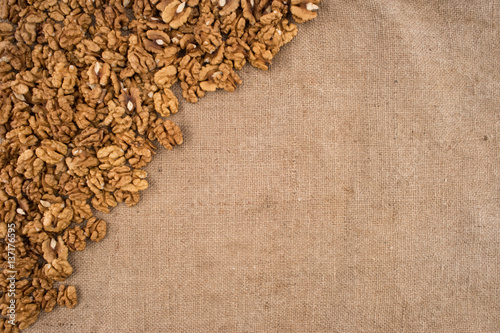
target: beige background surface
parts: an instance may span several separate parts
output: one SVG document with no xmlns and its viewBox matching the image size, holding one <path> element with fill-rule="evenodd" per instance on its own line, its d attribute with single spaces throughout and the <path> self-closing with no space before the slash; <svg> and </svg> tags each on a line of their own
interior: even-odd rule
<svg viewBox="0 0 500 333">
<path fill-rule="evenodd" d="M 185 130 L 185 145 L 169 153 L 162 149 L 148 168 L 150 187 L 136 208 L 118 207 L 108 216 L 109 237 L 72 257 L 75 271 L 69 282 L 79 287 L 80 303 L 74 310 L 60 309 L 45 315 L 28 332 L 121 332 L 500 332 L 500 7 L 497 0 L 468 1 L 328 0 L 322 3 L 318 20 L 302 25 L 298 37 L 280 52 L 269 73 L 247 68 L 240 73 L 245 83 L 234 93 L 214 92 L 195 105 L 183 103 L 181 112 L 172 118 Z"/>
</svg>

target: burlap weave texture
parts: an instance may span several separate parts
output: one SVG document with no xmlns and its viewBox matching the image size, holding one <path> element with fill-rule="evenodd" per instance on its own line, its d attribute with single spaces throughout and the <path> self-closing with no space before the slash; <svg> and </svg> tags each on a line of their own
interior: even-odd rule
<svg viewBox="0 0 500 333">
<path fill-rule="evenodd" d="M 500 332 L 500 3 L 495 0 L 460 1 L 416 0 L 323 0 L 318 19 L 300 26 L 299 35 L 279 53 L 268 73 L 247 67 L 240 73 L 244 82 L 235 93 L 213 92 L 196 104 L 182 103 L 180 113 L 172 118 L 184 130 L 186 143 L 170 152 L 160 150 L 148 168 L 150 187 L 136 207 L 118 206 L 107 217 L 109 233 L 106 239 L 71 257 L 75 272 L 68 282 L 77 285 L 81 302 L 75 310 L 59 309 L 44 315 L 28 332 L 70 333 L 139 332 L 446 332 Z"/>
</svg>

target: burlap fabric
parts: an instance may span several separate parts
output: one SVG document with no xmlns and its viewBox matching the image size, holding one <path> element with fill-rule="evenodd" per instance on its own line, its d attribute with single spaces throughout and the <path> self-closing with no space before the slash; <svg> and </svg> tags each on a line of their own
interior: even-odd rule
<svg viewBox="0 0 500 333">
<path fill-rule="evenodd" d="M 183 102 L 181 112 L 173 118 L 185 132 L 185 144 L 171 152 L 161 150 L 148 168 L 150 185 L 137 207 L 118 206 L 106 217 L 110 231 L 106 239 L 71 257 L 76 271 L 68 282 L 77 285 L 81 303 L 73 310 L 61 308 L 44 315 L 28 332 L 73 333 L 104 332 L 500 332 L 500 65 L 500 3 L 496 0 L 460 1 L 351 0 L 322 2 L 318 19 L 301 26 L 298 37 L 281 51 L 268 73 L 247 67 L 241 73 L 244 83 L 235 93 L 213 92 L 194 105 Z"/>
</svg>

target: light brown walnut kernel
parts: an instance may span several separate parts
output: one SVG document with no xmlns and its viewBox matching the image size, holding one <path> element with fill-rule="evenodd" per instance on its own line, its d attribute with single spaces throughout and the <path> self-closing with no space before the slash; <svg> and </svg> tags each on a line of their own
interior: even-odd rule
<svg viewBox="0 0 500 333">
<path fill-rule="evenodd" d="M 154 76 L 154 80 L 155 84 L 159 86 L 159 87 L 168 88 L 177 81 L 177 76 L 176 78 L 177 71 L 176 67 L 172 65 L 163 68 L 158 71 Z"/>
<path fill-rule="evenodd" d="M 218 66 L 216 65 L 208 65 L 203 67 L 200 71 L 200 86 L 203 90 L 208 91 L 214 91 L 218 88 L 231 92 L 235 90 L 237 85 L 242 83 L 241 79 L 231 67 L 225 63 L 223 63 Z"/>
<path fill-rule="evenodd" d="M 133 206 L 139 202 L 140 196 L 140 192 L 129 192 L 125 191 L 118 189 L 120 190 L 117 190 L 113 193 L 115 198 L 117 202 L 125 202 L 126 205 L 130 207 Z"/>
<path fill-rule="evenodd" d="M 89 219 L 85 228 L 85 235 L 91 240 L 95 242 L 99 242 L 100 241 L 106 236 L 107 228 L 106 222 L 103 220 L 92 217 L 93 218 Z"/>
<path fill-rule="evenodd" d="M 248 55 L 248 59 L 251 64 L 255 67 L 264 70 L 268 70 L 268 66 L 273 58 L 271 51 L 266 48 L 265 44 L 258 42 L 253 43 L 250 51 Z"/>
<path fill-rule="evenodd" d="M 109 207 L 113 207 L 117 206 L 118 203 L 113 194 L 113 193 L 106 191 L 102 191 L 94 194 L 96 195 L 91 200 L 92 205 L 95 209 L 105 213 L 109 213 L 110 211 Z"/>
<path fill-rule="evenodd" d="M 54 238 L 46 239 L 42 244 L 43 257 L 48 263 L 52 263 L 56 259 L 67 260 L 68 256 L 68 248 L 65 244 L 61 236 L 58 236 L 57 240 Z"/>
<path fill-rule="evenodd" d="M 87 74 L 89 79 L 89 84 L 92 85 L 99 84 L 103 86 L 107 85 L 109 81 L 111 73 L 111 68 L 109 64 L 108 63 L 104 63 L 102 64 L 96 61 L 96 62 L 92 64 L 93 65 L 89 67 Z"/>
<path fill-rule="evenodd" d="M 133 35 L 129 39 L 130 46 L 128 52 L 127 58 L 129 63 L 133 70 L 137 73 L 147 73 L 152 70 L 156 68 L 156 64 L 152 55 L 147 52 L 143 47 L 140 39 Z"/>
<path fill-rule="evenodd" d="M 41 159 L 36 156 L 33 150 L 29 149 L 22 153 L 19 157 L 17 161 L 17 166 L 16 171 L 23 174 L 26 178 L 31 179 L 40 174 L 43 168 L 44 163 Z"/>
<path fill-rule="evenodd" d="M 242 14 L 238 14 L 234 11 L 233 13 L 223 18 L 221 22 L 221 31 L 230 37 L 242 38 L 245 33 L 246 21 Z"/>
<path fill-rule="evenodd" d="M 5 22 L 1 22 L 0 25 L 0 41 L 12 39 L 14 32 L 14 27 L 10 24 Z"/>
<path fill-rule="evenodd" d="M 184 25 L 187 21 L 191 13 L 192 8 L 186 5 L 188 3 L 177 0 L 169 1 L 171 0 L 162 0 L 156 7 L 162 12 L 161 15 L 163 21 L 169 24 L 172 29 L 177 29 Z"/>
<path fill-rule="evenodd" d="M 75 307 L 78 303 L 78 301 L 76 289 L 74 286 L 70 286 L 66 287 L 65 285 L 60 285 L 59 287 L 59 291 L 57 297 L 57 305 L 67 307 L 71 309 Z"/>
<path fill-rule="evenodd" d="M 50 164 L 56 164 L 63 159 L 67 152 L 67 146 L 60 142 L 53 140 L 46 139 L 42 141 L 42 145 L 36 149 L 36 153 L 37 157 L 44 161 L 45 163 Z"/>
<path fill-rule="evenodd" d="M 48 234 L 44 231 L 42 222 L 38 220 L 34 220 L 27 223 L 23 228 L 22 233 L 28 237 L 30 242 L 35 243 L 41 243 L 48 239 Z"/>
<path fill-rule="evenodd" d="M 85 126 L 83 130 L 75 137 L 73 141 L 76 147 L 81 147 L 92 148 L 101 147 L 107 140 L 106 130 L 98 128 L 89 126 Z M 94 111 L 94 113 L 91 117 L 92 120 L 95 120 L 96 116 Z M 88 110 L 83 111 L 87 112 Z"/>
<path fill-rule="evenodd" d="M 40 311 L 37 305 L 33 301 L 30 297 L 26 296 L 18 300 L 18 305 L 16 311 L 16 321 L 20 330 L 23 330 L 30 326 L 37 321 Z"/>
<path fill-rule="evenodd" d="M 108 174 L 110 184 L 114 187 L 123 191 L 132 192 L 137 192 L 145 189 L 149 186 L 145 178 L 147 175 L 146 171 L 138 169 L 133 170 L 126 166 L 122 166 L 111 169 Z"/>
<path fill-rule="evenodd" d="M 76 228 L 70 228 L 66 229 L 63 235 L 63 239 L 66 245 L 70 251 L 81 251 L 85 250 L 86 246 L 86 236 L 84 231 L 78 226 L 74 227 Z"/>
<path fill-rule="evenodd" d="M 105 176 L 103 172 L 104 171 L 97 168 L 92 168 L 86 176 L 86 183 L 91 191 L 96 195 L 100 195 L 104 189 L 105 185 Z"/>
<path fill-rule="evenodd" d="M 64 202 L 51 204 L 50 206 L 44 213 L 42 221 L 43 225 L 45 231 L 50 232 L 59 233 L 66 229 L 71 223 L 73 216 L 73 210 L 66 206 Z"/>
<path fill-rule="evenodd" d="M 87 203 L 86 199 L 90 196 L 89 191 L 85 191 L 88 193 L 81 192 L 78 188 L 73 188 L 73 191 L 68 191 L 69 195 L 68 196 L 71 202 L 71 208 L 73 209 L 74 213 L 73 221 L 76 223 L 79 223 L 86 219 L 90 218 L 92 215 L 91 206 Z M 78 182 L 83 184 L 83 178 Z"/>
<path fill-rule="evenodd" d="M 175 63 L 177 59 L 177 57 L 180 51 L 180 49 L 177 45 L 170 44 L 169 46 L 165 47 L 161 53 L 156 53 L 155 57 L 155 61 L 157 64 L 158 68 L 162 68 L 164 67 Z"/>
<path fill-rule="evenodd" d="M 71 156 L 66 157 L 65 162 L 68 167 L 68 172 L 71 174 L 82 177 L 89 173 L 89 169 L 90 169 L 99 165 L 100 164 L 99 159 L 95 156 L 93 151 L 85 148 L 74 148 L 71 152 Z"/>
<path fill-rule="evenodd" d="M 17 204 L 15 200 L 11 199 L 8 199 L 4 201 L 2 200 L 0 203 L 0 216 L 5 223 L 11 223 L 14 219 L 16 215 Z M 8 198 L 9 196 L 4 192 L 2 192 L 6 194 L 5 197 Z"/>
<path fill-rule="evenodd" d="M 113 68 L 118 67 L 124 67 L 126 63 L 126 57 L 123 55 L 121 53 L 109 50 L 105 50 L 101 55 L 102 59 L 107 63 Z"/>
<path fill-rule="evenodd" d="M 250 48 L 245 42 L 238 38 L 231 37 L 226 40 L 226 45 L 224 49 L 224 57 L 229 60 L 233 62 L 233 67 L 237 70 L 241 69 L 246 63 L 246 60 L 248 56 Z"/>
<path fill-rule="evenodd" d="M 146 132 L 149 121 L 149 111 L 147 107 L 143 104 L 144 97 L 139 89 L 133 86 L 130 90 L 130 99 L 127 104 L 127 109 L 130 111 L 134 111 L 135 115 L 133 119 L 135 123 L 138 134 L 143 134 Z"/>
<path fill-rule="evenodd" d="M 119 167 L 115 167 L 108 172 L 109 183 L 115 188 L 120 188 L 125 186 L 131 182 L 133 178 L 132 177 L 132 173 L 131 169 L 127 166 L 121 166 Z"/>
<path fill-rule="evenodd" d="M 35 301 L 39 306 L 42 309 L 46 312 L 51 312 L 57 304 L 57 300 L 58 290 L 56 289 L 45 290 L 41 288 L 39 289 L 38 289 L 33 292 L 33 296 Z"/>
<path fill-rule="evenodd" d="M 44 271 L 44 266 L 37 265 L 33 271 L 32 278 L 33 278 L 32 283 L 33 286 L 38 289 L 50 290 L 53 286 L 54 282 L 51 278 L 47 277 Z"/>
<path fill-rule="evenodd" d="M 180 128 L 171 121 L 167 120 L 164 122 L 159 124 L 155 127 L 153 131 L 156 138 L 166 149 L 171 150 L 174 146 L 179 145 L 183 143 L 183 139 L 182 134 Z"/>
<path fill-rule="evenodd" d="M 220 9 L 219 11 L 219 15 L 224 16 L 230 14 L 234 12 L 238 9 L 240 4 L 240 0 L 218 0 L 217 4 Z"/>
<path fill-rule="evenodd" d="M 191 56 L 187 55 L 181 59 L 179 63 L 178 77 L 181 82 L 181 87 L 183 91 L 183 97 L 190 102 L 194 103 L 198 102 L 198 98 L 204 96 L 205 92 L 198 86 L 200 70 L 202 66 L 199 59 L 190 57 Z"/>
<path fill-rule="evenodd" d="M 125 156 L 128 162 L 132 167 L 137 168 L 141 168 L 147 165 L 152 159 L 154 152 L 155 146 L 148 140 L 138 136 L 134 141 L 130 142 L 129 147 L 126 152 Z"/>
<path fill-rule="evenodd" d="M 5 135 L 6 139 L 12 139 L 13 144 L 24 147 L 30 147 L 36 145 L 39 141 L 39 140 L 33 131 L 32 127 L 28 126 L 20 126 L 15 128 L 10 131 Z"/>
<path fill-rule="evenodd" d="M 67 260 L 56 258 L 50 263 L 48 263 L 43 267 L 44 273 L 47 277 L 56 281 L 64 281 L 67 277 L 71 275 L 73 271 L 73 269 Z"/>
<path fill-rule="evenodd" d="M 316 12 L 319 8 L 318 6 L 319 0 L 291 0 L 291 6 L 290 10 L 293 16 L 294 20 L 298 23 L 303 23 L 313 19 L 317 17 L 317 12 Z"/>
<path fill-rule="evenodd" d="M 170 114 L 174 114 L 178 112 L 178 100 L 172 91 L 168 89 L 164 89 L 163 91 L 154 93 L 153 97 L 155 109 L 161 116 L 166 117 L 170 115 Z"/>
<path fill-rule="evenodd" d="M 57 63 L 54 67 L 54 72 L 52 76 L 52 85 L 56 88 L 63 88 L 65 93 L 71 93 L 73 88 L 76 84 L 77 78 L 77 68 L 73 65 L 69 65 L 69 66 L 64 63 Z"/>
<path fill-rule="evenodd" d="M 99 168 L 104 170 L 109 169 L 115 166 L 119 166 L 124 164 L 126 160 L 124 156 L 124 150 L 119 147 L 115 145 L 110 145 L 97 150 L 97 157 L 100 162 Z"/>
</svg>

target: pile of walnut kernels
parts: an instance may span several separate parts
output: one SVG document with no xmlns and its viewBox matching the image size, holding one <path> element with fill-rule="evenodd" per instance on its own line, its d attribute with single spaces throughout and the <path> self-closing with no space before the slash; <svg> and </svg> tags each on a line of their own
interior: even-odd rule
<svg viewBox="0 0 500 333">
<path fill-rule="evenodd" d="M 178 100 L 169 88 L 179 80 L 183 97 L 190 102 L 195 102 L 207 92 L 222 89 L 232 92 L 241 81 L 235 71 L 241 69 L 246 62 L 265 70 L 280 48 L 297 34 L 297 28 L 289 19 L 299 23 L 315 18 L 319 0 L 202 0 L 134 0 L 112 1 L 91 0 L 0 0 L 0 199 L 1 272 L 0 277 L 1 293 L 0 309 L 5 317 L 10 300 L 7 294 L 7 225 L 15 224 L 16 290 L 16 326 L 10 325 L 5 318 L 0 321 L 1 332 L 17 332 L 36 322 L 41 311 L 50 312 L 57 305 L 73 308 L 77 303 L 76 289 L 72 286 L 53 287 L 56 281 L 63 281 L 74 272 L 68 261 L 69 252 L 85 250 L 87 238 L 98 243 L 106 234 L 106 222 L 93 216 L 92 208 L 105 213 L 122 201 L 130 207 L 139 201 L 139 192 L 147 188 L 146 172 L 142 168 L 150 162 L 156 148 L 155 141 L 169 150 L 183 141 L 179 126 L 164 118 L 178 111 Z"/>
</svg>

